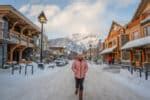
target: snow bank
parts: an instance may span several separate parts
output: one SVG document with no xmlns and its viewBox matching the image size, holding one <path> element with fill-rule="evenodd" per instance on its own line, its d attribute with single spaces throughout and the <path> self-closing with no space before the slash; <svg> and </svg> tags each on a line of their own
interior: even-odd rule
<svg viewBox="0 0 150 100">
<path fill-rule="evenodd" d="M 144 72 L 141 79 L 140 77 L 139 74 L 139 72 L 134 72 L 133 76 L 128 70 L 122 69 L 121 69 L 119 74 L 108 73 L 108 71 L 107 74 L 111 77 L 120 83 L 127 87 L 128 87 L 139 94 L 139 95 L 143 96 L 147 98 L 150 98 L 150 94 L 149 96 L 150 90 L 150 78 L 149 80 L 145 80 Z"/>
</svg>

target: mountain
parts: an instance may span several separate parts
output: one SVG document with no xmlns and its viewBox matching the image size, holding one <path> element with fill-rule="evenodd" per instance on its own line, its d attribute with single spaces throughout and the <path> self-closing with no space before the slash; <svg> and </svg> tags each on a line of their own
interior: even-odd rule
<svg viewBox="0 0 150 100">
<path fill-rule="evenodd" d="M 84 49 L 85 50 L 89 49 L 89 46 L 91 43 L 92 47 L 96 47 L 99 41 L 99 37 L 98 39 L 99 35 L 97 34 L 86 34 L 76 33 L 74 34 L 73 34 L 66 38 L 61 38 L 53 39 L 49 40 L 49 46 L 52 47 L 64 47 L 69 50 L 77 53 L 81 53 Z"/>
<path fill-rule="evenodd" d="M 68 38 L 56 38 L 58 39 L 53 39 L 49 40 L 49 47 L 63 47 L 70 51 L 78 53 L 81 53 L 85 48 L 83 46 L 79 45 L 75 42 Z"/>
<path fill-rule="evenodd" d="M 79 45 L 81 45 L 85 47 L 87 49 L 88 49 L 90 44 L 93 46 L 91 47 L 96 47 L 99 41 L 99 38 L 100 34 L 85 34 L 81 33 L 83 34 L 79 33 L 74 33 L 76 34 L 72 34 L 69 38 L 73 41 Z"/>
</svg>

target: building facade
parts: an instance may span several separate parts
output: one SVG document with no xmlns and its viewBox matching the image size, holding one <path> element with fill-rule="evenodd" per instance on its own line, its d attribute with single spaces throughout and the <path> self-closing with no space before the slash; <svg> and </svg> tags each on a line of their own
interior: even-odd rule
<svg viewBox="0 0 150 100">
<path fill-rule="evenodd" d="M 104 50 L 100 53 L 103 57 L 103 60 L 106 62 L 108 62 L 108 59 L 113 59 L 111 60 L 115 63 L 119 63 L 121 61 L 120 57 L 121 59 L 121 48 L 120 50 L 121 46 L 121 39 L 120 41 L 121 36 L 125 34 L 125 30 L 124 27 L 113 21 L 111 26 L 110 31 L 106 39 L 105 40 L 103 46 L 104 44 L 104 48 L 103 48 Z"/>
<path fill-rule="evenodd" d="M 126 36 L 127 36 L 129 41 L 122 46 L 122 51 L 127 53 L 122 54 L 123 59 L 124 58 L 128 52 L 129 57 L 126 58 L 126 60 L 129 60 L 135 67 L 139 67 L 143 66 L 143 63 L 146 62 L 150 62 L 150 0 L 141 0 L 141 2 L 138 7 L 138 8 L 135 13 L 132 19 L 129 23 L 126 28 Z"/>
<path fill-rule="evenodd" d="M 0 5 L 0 66 L 8 62 L 12 62 L 14 61 L 18 62 L 18 63 L 22 61 L 22 59 L 29 59 L 31 54 L 36 46 L 37 41 L 36 41 L 39 36 L 40 30 L 39 28 L 28 19 L 24 16 L 18 11 L 13 7 L 9 5 Z"/>
</svg>

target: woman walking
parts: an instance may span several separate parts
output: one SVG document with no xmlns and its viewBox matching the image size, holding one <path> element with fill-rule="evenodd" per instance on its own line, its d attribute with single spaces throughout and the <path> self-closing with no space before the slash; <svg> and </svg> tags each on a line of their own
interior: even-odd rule
<svg viewBox="0 0 150 100">
<path fill-rule="evenodd" d="M 72 65 L 72 71 L 74 72 L 75 78 L 75 89 L 76 87 L 75 94 L 77 95 L 79 92 L 79 100 L 83 100 L 83 92 L 84 86 L 83 85 L 86 74 L 88 70 L 88 65 L 86 61 L 84 60 L 83 55 L 82 56 L 81 54 L 77 56 L 74 61 Z"/>
</svg>

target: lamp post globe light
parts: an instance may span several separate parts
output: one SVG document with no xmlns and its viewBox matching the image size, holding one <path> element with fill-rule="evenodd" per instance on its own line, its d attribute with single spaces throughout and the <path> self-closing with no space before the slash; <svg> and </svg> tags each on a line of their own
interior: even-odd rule
<svg viewBox="0 0 150 100">
<path fill-rule="evenodd" d="M 37 65 L 41 68 L 44 68 L 43 61 L 43 23 L 44 25 L 47 21 L 47 19 L 43 11 L 39 14 L 38 19 L 38 20 L 41 24 L 41 35 L 40 48 L 40 63 Z"/>
</svg>

